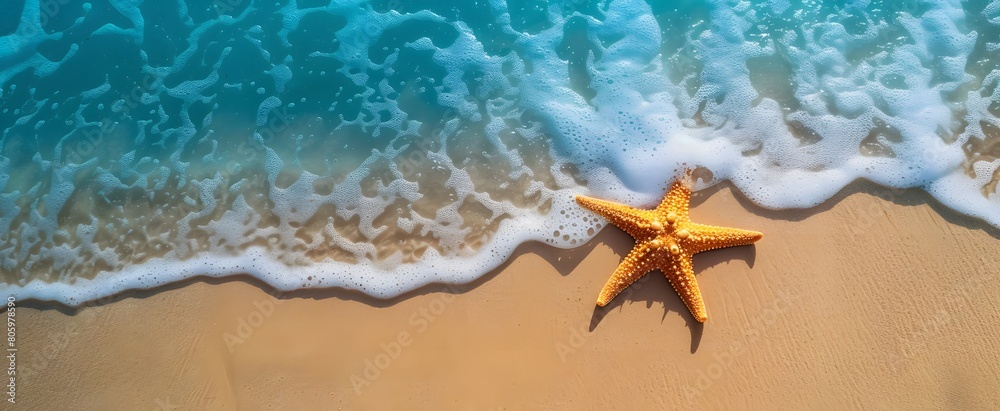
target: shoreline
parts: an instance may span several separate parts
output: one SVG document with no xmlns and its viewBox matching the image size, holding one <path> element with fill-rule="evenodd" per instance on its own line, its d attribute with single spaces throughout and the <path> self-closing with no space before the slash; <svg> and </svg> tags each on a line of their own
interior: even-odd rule
<svg viewBox="0 0 1000 411">
<path fill-rule="evenodd" d="M 608 406 L 726 408 L 742 405 L 757 409 L 784 403 L 816 407 L 997 406 L 993 393 L 1000 378 L 1000 360 L 991 356 L 1000 346 L 992 331 L 1000 327 L 999 305 L 989 298 L 1000 291 L 1000 278 L 987 259 L 1000 248 L 998 229 L 949 211 L 916 188 L 897 192 L 857 181 L 827 202 L 813 209 L 772 211 L 755 207 L 725 183 L 693 194 L 692 217 L 695 222 L 763 231 L 766 237 L 757 244 L 695 255 L 695 270 L 710 316 L 704 326 L 695 321 L 660 272 L 651 272 L 602 309 L 594 305 L 599 289 L 632 245 L 632 239 L 616 228 L 605 229 L 585 245 L 567 251 L 538 243 L 522 244 L 500 267 L 470 283 L 451 289 L 436 283 L 385 301 L 343 289 L 307 289 L 280 294 L 251 277 L 195 278 L 153 289 L 124 292 L 101 304 L 75 309 L 25 300 L 18 302 L 20 365 L 30 372 L 18 382 L 18 401 L 44 408 L 117 406 L 160 409 L 251 409 L 339 405 L 346 408 L 384 408 L 416 404 L 449 409 L 500 409 Z"/>
<path fill-rule="evenodd" d="M 358 290 L 339 287 L 316 287 L 281 290 L 248 273 L 219 276 L 198 275 L 177 281 L 142 289 L 129 289 L 74 305 L 64 304 L 58 301 L 30 298 L 17 301 L 19 305 L 42 310 L 55 309 L 67 315 L 82 308 L 105 305 L 130 298 L 146 298 L 159 293 L 183 288 L 198 283 L 218 285 L 230 282 L 242 282 L 254 285 L 269 295 L 290 298 L 307 298 L 318 299 L 335 298 L 358 301 L 376 307 L 385 307 L 418 296 L 439 291 L 442 286 L 462 292 L 478 287 L 503 272 L 513 260 L 527 254 L 541 255 L 551 266 L 562 265 L 559 260 L 580 257 L 576 254 L 587 254 L 597 246 L 596 237 L 577 247 L 564 249 L 533 240 L 518 245 L 507 259 L 495 268 L 467 283 L 430 283 L 389 298 L 381 298 L 366 294 Z M 724 191 L 733 196 L 743 211 L 765 219 L 794 222 L 802 220 L 830 210 L 849 196 L 865 194 L 903 206 L 927 206 L 949 223 L 961 226 L 970 230 L 980 230 L 1000 241 L 1000 229 L 979 218 L 961 214 L 946 206 L 921 188 L 898 189 L 885 187 L 863 179 L 858 179 L 851 183 L 831 198 L 814 207 L 803 209 L 768 209 L 755 204 L 741 193 L 727 180 L 705 189 L 694 192 L 691 199 L 691 209 L 695 208 L 717 193 Z M 621 252 L 622 257 L 632 248 L 633 240 L 623 233 L 614 242 L 614 249 Z M 619 230 L 611 224 L 602 228 L 600 234 L 609 230 Z M 557 267 L 561 273 L 568 273 L 573 267 Z M 867 210 L 867 218 L 872 218 L 871 210 Z"/>
</svg>

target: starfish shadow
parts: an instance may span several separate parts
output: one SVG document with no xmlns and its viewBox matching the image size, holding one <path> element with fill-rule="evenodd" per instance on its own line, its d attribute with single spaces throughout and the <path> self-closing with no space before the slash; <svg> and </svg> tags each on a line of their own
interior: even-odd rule
<svg viewBox="0 0 1000 411">
<path fill-rule="evenodd" d="M 736 260 L 741 260 L 745 262 L 749 268 L 754 268 L 756 257 L 756 246 L 752 244 L 747 246 L 742 246 L 713 250 L 696 254 L 693 260 L 693 264 L 696 274 L 702 272 L 707 269 L 725 263 Z"/>
<path fill-rule="evenodd" d="M 691 334 L 691 353 L 695 353 L 700 345 L 704 329 L 704 324 L 695 320 L 685 305 L 670 285 L 662 271 L 654 270 L 641 278 L 631 286 L 626 289 L 605 307 L 595 307 L 591 318 L 589 330 L 593 332 L 608 313 L 623 306 L 627 302 L 645 302 L 650 309 L 655 301 L 663 304 L 664 312 L 660 322 L 665 321 L 666 315 L 672 311 L 684 317 Z M 696 276 L 711 267 L 734 260 L 742 260 L 750 267 L 754 267 L 756 256 L 756 249 L 754 245 L 728 248 L 699 253 L 694 259 L 694 265 Z M 604 242 L 618 254 L 624 256 L 631 249 L 633 240 L 626 234 L 621 231 L 620 236 L 608 236 Z"/>
<path fill-rule="evenodd" d="M 607 305 L 603 307 L 595 306 L 590 323 L 589 331 L 594 332 L 604 317 L 612 311 L 619 309 L 625 304 L 635 302 L 645 302 L 647 308 L 652 308 L 654 302 L 663 303 L 664 310 L 661 323 L 665 320 L 669 312 L 676 312 L 684 318 L 691 333 L 691 353 L 696 352 L 702 338 L 704 328 L 704 324 L 695 320 L 681 299 L 677 296 L 664 276 L 659 270 L 655 270 L 642 278 L 624 291 Z"/>
</svg>

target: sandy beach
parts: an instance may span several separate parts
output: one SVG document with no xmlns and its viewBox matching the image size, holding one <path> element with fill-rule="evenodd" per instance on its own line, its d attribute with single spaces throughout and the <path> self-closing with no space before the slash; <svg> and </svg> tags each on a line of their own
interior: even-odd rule
<svg viewBox="0 0 1000 411">
<path fill-rule="evenodd" d="M 5 410 L 782 410 L 1000 410 L 1000 0 L 801 2 L 777 1 L 439 1 L 357 0 L 164 2 L 116 0 L 92 2 L 14 0 L 0 12 L 0 287 L 7 324 Z M 632 210 L 606 201 L 660 206 L 654 214 Z"/>
<path fill-rule="evenodd" d="M 247 278 L 188 282 L 154 290 L 129 293 L 76 310 L 40 302 L 18 301 L 18 409 L 226 410 L 303 409 L 446 409 L 471 410 L 557 409 L 774 409 L 995 409 L 999 406 L 1000 350 L 1000 273 L 994 259 L 1000 249 L 1000 231 L 943 208 L 924 192 L 891 190 L 857 182 L 829 202 L 810 210 L 770 211 L 755 206 L 725 185 L 695 193 L 690 217 L 696 222 L 762 231 L 766 237 L 755 245 L 714 251 L 695 256 L 695 268 L 710 317 L 705 324 L 696 323 L 661 273 L 653 271 L 601 310 L 593 304 L 600 289 L 632 245 L 632 238 L 610 226 L 586 245 L 568 251 L 527 243 L 503 266 L 471 285 L 435 285 L 387 302 L 340 290 L 312 290 L 280 294 Z"/>
</svg>

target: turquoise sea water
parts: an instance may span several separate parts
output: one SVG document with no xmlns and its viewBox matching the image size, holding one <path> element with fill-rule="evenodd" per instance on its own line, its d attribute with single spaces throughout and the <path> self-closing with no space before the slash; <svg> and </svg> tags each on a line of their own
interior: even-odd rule
<svg viewBox="0 0 1000 411">
<path fill-rule="evenodd" d="M 678 171 L 697 167 L 705 185 L 729 179 L 755 203 L 771 209 L 816 206 L 859 177 L 892 187 L 922 187 L 947 206 L 1000 227 L 1000 68 L 1000 1 L 582 1 L 305 1 L 3 0 L 0 23 L 0 268 L 4 287 L 20 295 L 75 304 L 126 289 L 147 288 L 198 275 L 249 273 L 280 289 L 339 286 L 386 298 L 434 281 L 468 282 L 501 263 L 522 241 L 539 240 L 562 248 L 583 244 L 603 223 L 577 207 L 571 198 L 583 193 L 645 206 L 655 204 Z"/>
</svg>

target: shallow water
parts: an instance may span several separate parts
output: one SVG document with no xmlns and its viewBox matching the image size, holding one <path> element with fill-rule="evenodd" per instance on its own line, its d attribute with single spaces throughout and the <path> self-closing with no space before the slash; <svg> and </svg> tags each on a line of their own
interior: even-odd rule
<svg viewBox="0 0 1000 411">
<path fill-rule="evenodd" d="M 339 286 L 386 298 L 434 281 L 468 282 L 503 262 L 521 242 L 536 240 L 564 248 L 583 244 L 603 223 L 574 205 L 572 195 L 583 193 L 645 206 L 655 204 L 677 172 L 695 167 L 701 188 L 728 179 L 759 206 L 802 209 L 819 204 L 859 177 L 892 187 L 922 187 L 947 206 L 1000 227 L 1000 69 L 1000 0 L 990 1 L 563 1 L 414 2 L 388 1 L 281 1 L 221 0 L 206 2 L 45 0 L 3 11 L 0 23 L 0 257 L 3 283 L 18 295 L 75 304 L 126 289 L 151 287 L 194 276 L 250 273 L 280 289 Z"/>
</svg>

